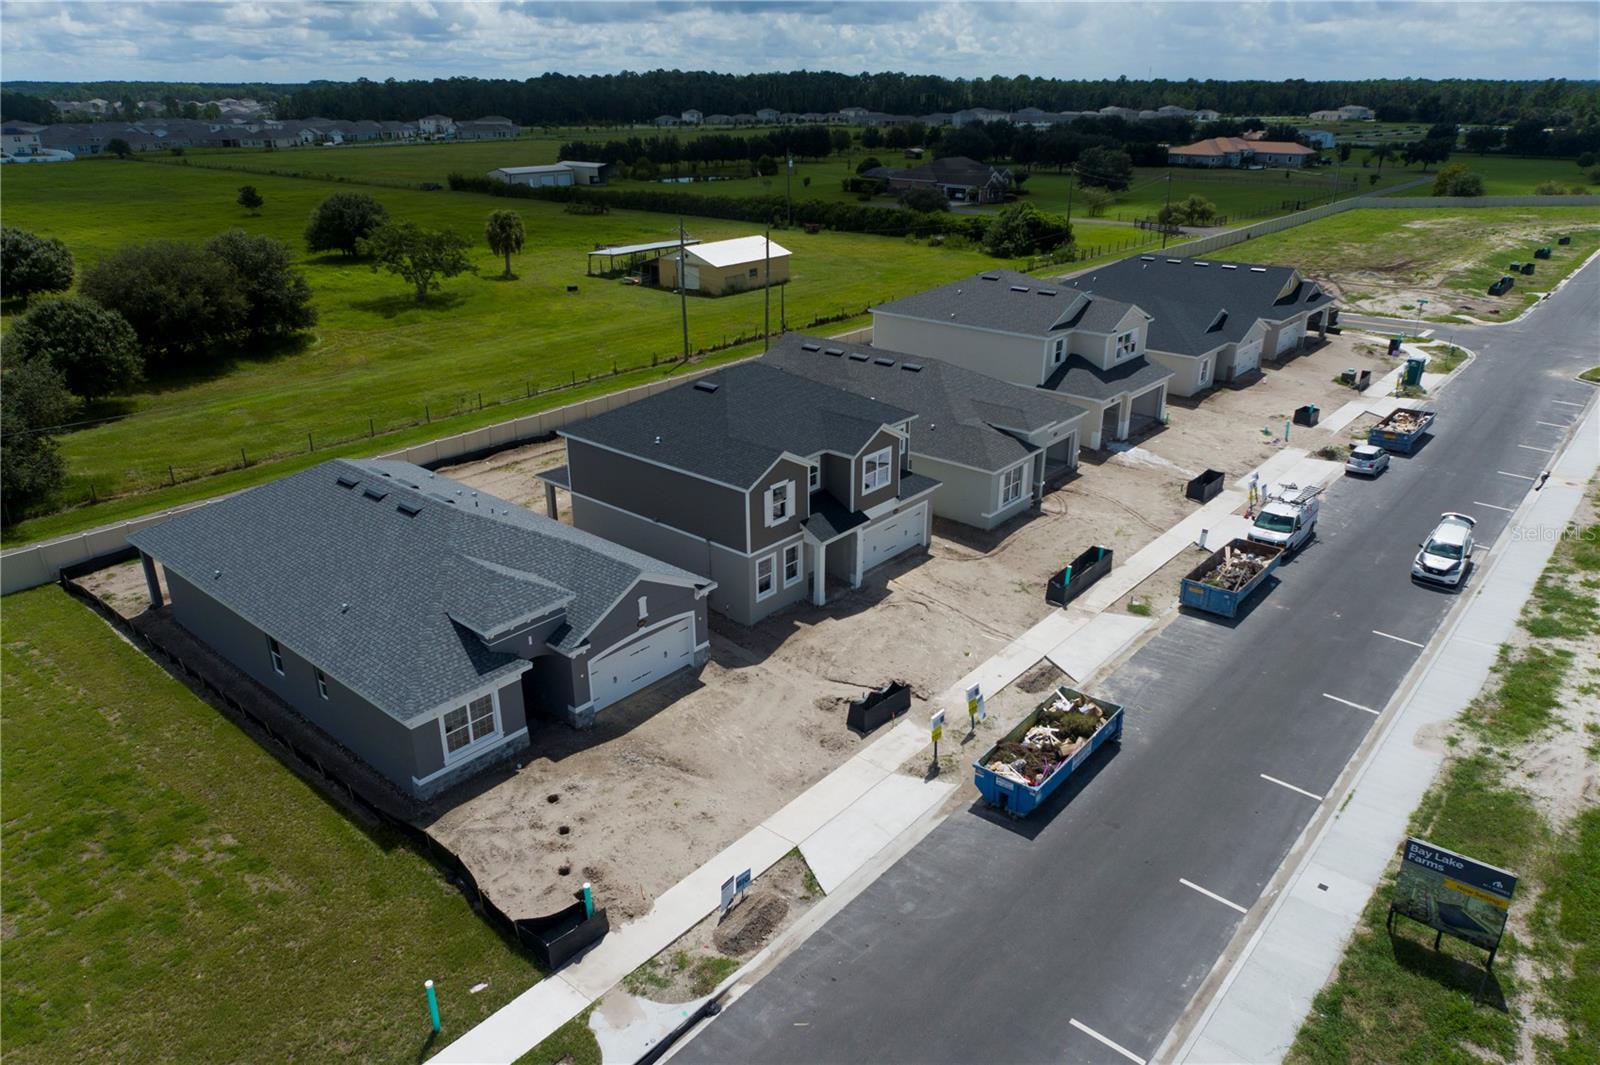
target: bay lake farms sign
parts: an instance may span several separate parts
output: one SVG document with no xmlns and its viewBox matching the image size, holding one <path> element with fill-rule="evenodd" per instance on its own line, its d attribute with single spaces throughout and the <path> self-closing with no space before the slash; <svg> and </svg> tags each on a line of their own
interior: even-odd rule
<svg viewBox="0 0 1600 1065">
<path fill-rule="evenodd" d="M 1442 935 L 1450 935 L 1489 951 L 1491 964 L 1503 932 L 1517 879 L 1516 875 L 1415 838 L 1407 838 L 1390 908 L 1391 917 L 1397 913 L 1429 926 Z"/>
</svg>

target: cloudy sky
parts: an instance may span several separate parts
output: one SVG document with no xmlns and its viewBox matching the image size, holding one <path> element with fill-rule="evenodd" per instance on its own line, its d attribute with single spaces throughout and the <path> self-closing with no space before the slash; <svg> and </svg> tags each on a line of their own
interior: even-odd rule
<svg viewBox="0 0 1600 1065">
<path fill-rule="evenodd" d="M 0 75 L 7 80 L 80 80 L 277 81 L 466 75 L 521 78 L 552 70 L 575 73 L 672 68 L 740 72 L 808 68 L 853 72 L 894 70 L 960 76 L 1031 74 L 1067 78 L 1128 77 L 1314 79 L 1380 77 L 1600 78 L 1600 1 L 1372 2 L 965 2 L 610 2 L 591 0 L 563 3 L 430 0 L 288 2 L 284 0 L 0 1 Z"/>
</svg>

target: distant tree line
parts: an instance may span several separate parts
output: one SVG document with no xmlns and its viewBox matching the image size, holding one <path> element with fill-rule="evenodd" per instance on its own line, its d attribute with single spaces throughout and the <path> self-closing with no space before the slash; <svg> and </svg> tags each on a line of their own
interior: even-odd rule
<svg viewBox="0 0 1600 1065">
<path fill-rule="evenodd" d="M 791 154 L 800 159 L 818 159 L 850 146 L 852 140 L 848 131 L 812 125 L 777 129 L 749 134 L 710 133 L 684 138 L 668 135 L 635 136 L 603 141 L 574 140 L 560 145 L 558 158 L 596 162 L 631 167 L 643 158 L 661 167 L 684 163 L 723 164 L 744 161 L 755 162 L 764 157 L 776 159 Z"/>
<path fill-rule="evenodd" d="M 464 118 L 500 113 L 529 126 L 633 123 L 693 106 L 705 113 L 749 113 L 765 106 L 788 112 L 830 112 L 854 105 L 888 113 L 920 115 L 982 106 L 1011 111 L 1031 106 L 1053 111 L 1084 111 L 1114 105 L 1144 110 L 1171 104 L 1193 109 L 1212 108 L 1226 115 L 1300 115 L 1353 102 L 1369 106 L 1385 121 L 1506 123 L 1530 116 L 1551 125 L 1590 124 L 1600 111 L 1600 85 L 1557 78 L 1543 81 L 1380 79 L 1341 81 L 1062 79 L 1023 76 L 964 79 L 899 73 L 778 72 L 737 75 L 702 71 L 659 70 L 586 76 L 549 73 L 524 80 L 461 78 L 403 81 L 318 82 L 293 89 L 277 104 L 280 117 L 408 119 L 435 112 Z"/>
</svg>

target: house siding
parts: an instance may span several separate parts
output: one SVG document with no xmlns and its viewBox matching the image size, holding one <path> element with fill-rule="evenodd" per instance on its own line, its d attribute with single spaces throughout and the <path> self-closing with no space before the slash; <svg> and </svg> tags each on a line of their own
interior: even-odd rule
<svg viewBox="0 0 1600 1065">
<path fill-rule="evenodd" d="M 588 658 L 597 657 L 630 640 L 639 630 L 685 613 L 694 613 L 697 645 L 706 638 L 704 599 L 696 600 L 693 588 L 640 579 L 590 634 Z M 647 597 L 648 613 L 643 622 L 638 617 L 638 598 Z"/>
<path fill-rule="evenodd" d="M 747 549 L 744 492 L 568 438 L 567 457 L 573 490 L 740 551 Z M 646 550 L 652 556 L 675 562 L 673 558 Z M 702 573 L 703 568 L 686 567 Z"/>
<path fill-rule="evenodd" d="M 1167 381 L 1169 394 L 1187 397 L 1212 388 L 1216 381 L 1216 365 L 1218 358 L 1217 353 L 1208 353 L 1203 356 L 1188 356 L 1148 349 L 1144 353 L 1150 360 L 1173 371 L 1175 375 Z M 1211 371 L 1204 384 L 1200 383 L 1201 368 L 1203 364 L 1211 366 Z"/>
<path fill-rule="evenodd" d="M 940 480 L 941 484 L 930 499 L 935 516 L 980 529 L 991 529 L 1025 507 L 1031 499 L 1031 482 L 1020 503 L 1001 515 L 984 516 L 996 508 L 1000 486 L 999 475 L 952 464 L 913 452 L 912 467 L 915 472 Z"/>
<path fill-rule="evenodd" d="M 864 511 L 895 498 L 899 492 L 900 470 L 900 438 L 887 430 L 880 430 L 863 450 L 852 461 L 853 483 L 858 495 L 855 509 Z M 891 477 L 889 483 L 876 491 L 864 494 L 860 493 L 867 456 L 886 448 L 891 451 Z"/>
<path fill-rule="evenodd" d="M 808 483 L 809 470 L 807 465 L 785 458 L 778 461 L 749 493 L 749 515 L 752 552 L 760 552 L 774 544 L 792 537 L 799 530 L 801 522 L 810 515 Z M 765 522 L 766 491 L 773 485 L 785 481 L 792 481 L 794 498 L 790 518 L 773 527 L 768 527 Z"/>
<path fill-rule="evenodd" d="M 746 598 L 743 618 L 730 612 L 729 616 L 745 624 L 753 624 L 779 611 L 807 599 L 810 591 L 811 566 L 809 557 L 810 553 L 801 537 L 796 536 L 750 557 L 745 576 Z M 801 579 L 788 588 L 783 587 L 782 572 L 782 547 L 790 543 L 801 544 Z M 757 562 L 769 555 L 774 556 L 775 592 L 769 597 L 757 602 L 755 596 Z"/>
<path fill-rule="evenodd" d="M 873 343 L 876 347 L 937 358 L 994 377 L 1031 387 L 1040 386 L 1046 375 L 1045 338 L 1008 335 L 951 323 L 938 323 L 883 314 L 874 314 Z"/>
<path fill-rule="evenodd" d="M 529 745 L 524 694 L 523 678 L 519 677 L 497 689 L 495 693 L 499 711 L 502 737 L 515 737 L 481 754 L 458 763 L 434 779 L 418 786 L 409 780 L 401 786 L 419 798 L 426 799 L 438 795 L 489 766 L 509 758 Z M 412 775 L 420 780 L 444 768 L 443 734 L 438 717 L 430 717 L 410 729 L 413 758 L 417 767 Z"/>
<path fill-rule="evenodd" d="M 824 454 L 821 460 L 821 489 L 830 493 L 834 498 L 847 507 L 851 506 L 854 500 L 854 493 L 851 472 L 853 468 L 851 460 L 842 456 L 831 454 Z"/>
</svg>

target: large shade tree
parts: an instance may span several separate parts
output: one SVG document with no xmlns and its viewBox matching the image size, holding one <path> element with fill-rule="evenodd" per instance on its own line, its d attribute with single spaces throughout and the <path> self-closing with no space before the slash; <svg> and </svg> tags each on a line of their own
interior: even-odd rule
<svg viewBox="0 0 1600 1065">
<path fill-rule="evenodd" d="M 429 292 L 439 288 L 441 279 L 472 271 L 473 267 L 467 256 L 468 241 L 454 232 L 426 229 L 411 222 L 386 224 L 358 244 L 358 252 L 373 259 L 372 268 L 375 273 L 381 269 L 405 279 L 413 285 L 417 302 L 425 302 Z"/>
<path fill-rule="evenodd" d="M 328 196 L 313 209 L 304 234 L 308 251 L 337 251 L 346 255 L 356 255 L 361 241 L 370 236 L 388 221 L 388 213 L 385 207 L 371 196 L 357 192 L 340 192 Z"/>
<path fill-rule="evenodd" d="M 11 227 L 0 228 L 0 293 L 7 299 L 17 298 L 24 301 L 38 293 L 63 291 L 71 287 L 74 279 L 74 265 L 72 256 L 64 243 L 58 239 L 41 237 L 31 232 Z"/>
<path fill-rule="evenodd" d="M 45 360 L 61 375 L 67 389 L 88 401 L 130 389 L 142 376 L 143 361 L 135 331 L 119 313 L 106 309 L 90 299 L 68 297 L 40 301 L 15 320 L 3 340 L 4 361 L 8 364 L 29 360 Z"/>
</svg>

